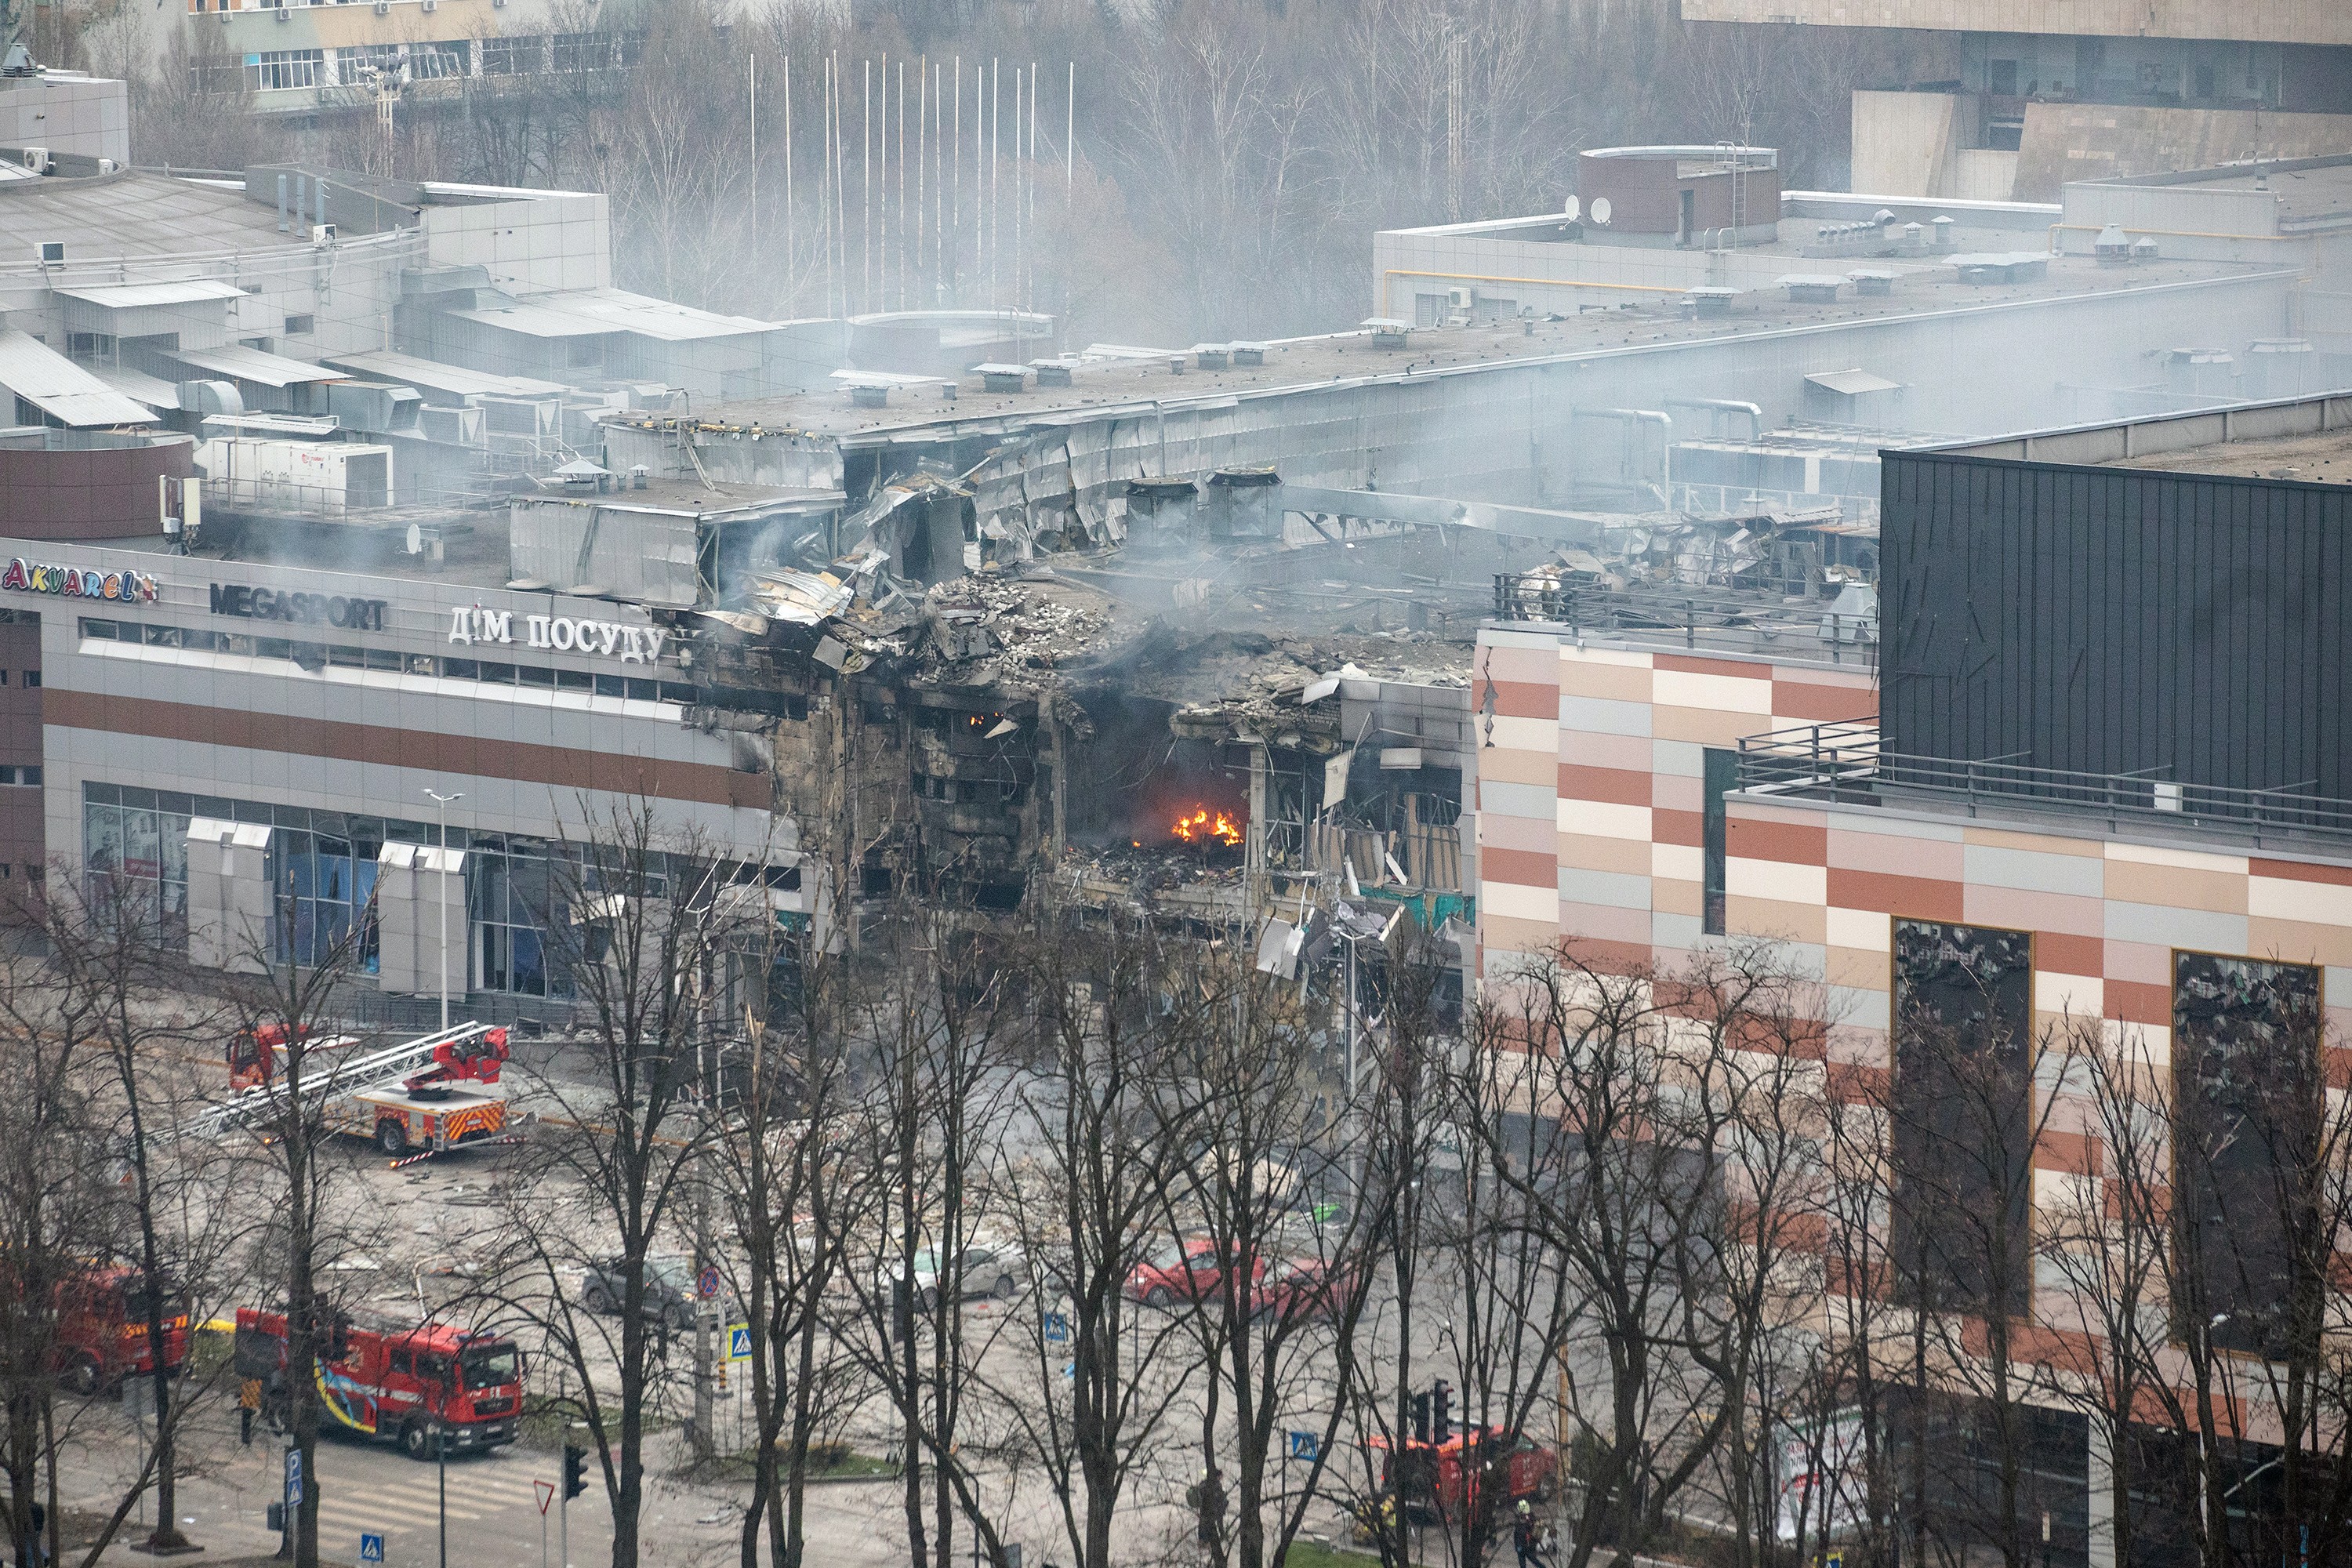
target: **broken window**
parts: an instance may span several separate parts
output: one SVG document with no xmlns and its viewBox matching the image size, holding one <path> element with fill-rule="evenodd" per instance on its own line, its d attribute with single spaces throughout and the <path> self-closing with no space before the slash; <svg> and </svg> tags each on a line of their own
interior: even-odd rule
<svg viewBox="0 0 2352 1568">
<path fill-rule="evenodd" d="M 2214 1347 L 2280 1358 L 2298 1343 L 2297 1314 L 2316 1311 L 2319 1265 L 2332 1247 L 2319 1234 L 2323 1204 L 2305 1174 L 2318 1168 L 2323 1114 L 2320 1068 L 2320 977 L 2316 967 L 2178 952 L 2173 996 L 2178 1195 L 2174 1212 L 2180 1282 L 2174 1288 L 2175 1332 L 2185 1338 L 2203 1327 Z"/>
<path fill-rule="evenodd" d="M 1726 795 L 1738 788 L 1738 753 L 1730 749 L 1707 748 L 1703 754 L 1703 933 L 1722 936 L 1727 930 L 1727 870 Z"/>
<path fill-rule="evenodd" d="M 1894 965 L 1892 1150 L 1895 1176 L 1891 1244 L 1902 1298 L 1931 1309 L 2023 1313 L 2031 1303 L 2032 949 L 2028 932 L 1898 918 L 1894 923 Z"/>
</svg>

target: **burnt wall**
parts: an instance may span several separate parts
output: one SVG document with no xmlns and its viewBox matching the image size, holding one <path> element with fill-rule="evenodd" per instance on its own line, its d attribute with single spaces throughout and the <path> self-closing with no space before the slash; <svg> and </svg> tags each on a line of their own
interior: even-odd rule
<svg viewBox="0 0 2352 1568">
<path fill-rule="evenodd" d="M 2180 782 L 2250 789 L 2294 786 L 2331 798 L 2352 797 L 2352 619 L 2342 612 L 2352 585 L 2352 488 L 2286 481 L 1893 451 L 1884 454 L 1882 731 L 1889 750 L 1958 760 L 2003 758 L 2037 767 L 2114 773 L 2152 769 Z"/>
</svg>

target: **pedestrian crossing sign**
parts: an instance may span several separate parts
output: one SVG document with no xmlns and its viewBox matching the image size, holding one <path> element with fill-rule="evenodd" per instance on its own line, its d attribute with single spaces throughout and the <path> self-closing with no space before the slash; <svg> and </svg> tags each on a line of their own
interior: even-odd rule
<svg viewBox="0 0 2352 1568">
<path fill-rule="evenodd" d="M 380 1563 L 385 1561 L 385 1536 L 380 1532 L 362 1532 L 360 1539 L 359 1561 L 362 1563 Z"/>
<path fill-rule="evenodd" d="M 751 1356 L 751 1338 L 748 1323 L 730 1326 L 727 1353 L 727 1359 L 730 1363 L 749 1361 Z"/>
</svg>

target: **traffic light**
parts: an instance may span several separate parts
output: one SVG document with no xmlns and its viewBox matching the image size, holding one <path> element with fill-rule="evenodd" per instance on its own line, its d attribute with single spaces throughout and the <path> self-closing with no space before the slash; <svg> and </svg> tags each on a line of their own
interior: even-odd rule
<svg viewBox="0 0 2352 1568">
<path fill-rule="evenodd" d="M 583 1494 L 586 1489 L 585 1469 L 586 1450 L 579 1447 L 568 1445 L 563 1448 L 562 1500 L 567 1500 Z"/>
<path fill-rule="evenodd" d="M 1433 1384 L 1431 1397 L 1433 1414 L 1432 1422 L 1433 1440 L 1439 1445 L 1448 1441 L 1453 1432 L 1452 1413 L 1452 1400 L 1453 1391 L 1450 1383 L 1441 1380 Z"/>
<path fill-rule="evenodd" d="M 1431 1419 L 1431 1397 L 1426 1392 L 1412 1394 L 1411 1401 L 1412 1434 L 1414 1442 L 1424 1443 L 1430 1441 Z"/>
</svg>

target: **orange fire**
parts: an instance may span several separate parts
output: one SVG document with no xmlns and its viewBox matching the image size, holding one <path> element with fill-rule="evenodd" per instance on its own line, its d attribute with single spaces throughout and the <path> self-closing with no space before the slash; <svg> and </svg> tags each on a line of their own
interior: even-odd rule
<svg viewBox="0 0 2352 1568">
<path fill-rule="evenodd" d="M 1240 823 L 1225 812 L 1197 805 L 1188 813 L 1180 813 L 1171 827 L 1173 835 L 1183 842 L 1203 844 L 1216 842 L 1230 846 L 1240 846 L 1244 838 Z"/>
</svg>

